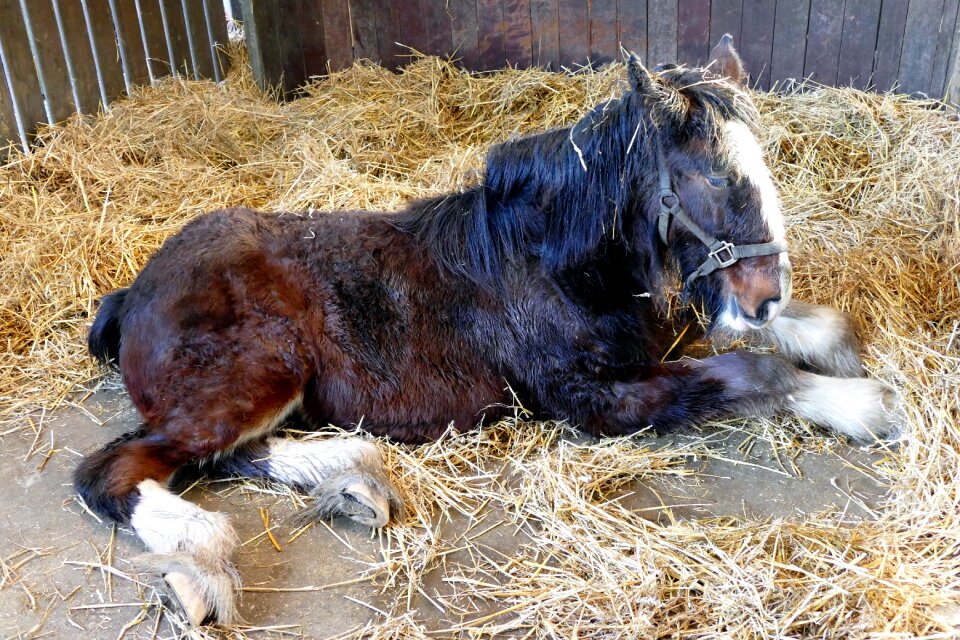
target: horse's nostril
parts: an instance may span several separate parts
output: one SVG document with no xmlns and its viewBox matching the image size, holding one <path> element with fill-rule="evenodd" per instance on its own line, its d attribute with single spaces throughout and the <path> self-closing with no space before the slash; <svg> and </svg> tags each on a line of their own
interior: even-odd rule
<svg viewBox="0 0 960 640">
<path fill-rule="evenodd" d="M 758 305 L 754 315 L 749 314 L 742 306 L 740 309 L 742 316 L 747 323 L 756 327 L 760 327 L 764 325 L 773 314 L 776 305 L 781 301 L 781 297 L 778 295 L 766 299 Z"/>
<path fill-rule="evenodd" d="M 766 322 L 769 318 L 776 304 L 781 301 L 780 295 L 771 297 L 763 301 L 759 306 L 757 310 L 757 314 L 755 320 L 761 323 Z"/>
</svg>

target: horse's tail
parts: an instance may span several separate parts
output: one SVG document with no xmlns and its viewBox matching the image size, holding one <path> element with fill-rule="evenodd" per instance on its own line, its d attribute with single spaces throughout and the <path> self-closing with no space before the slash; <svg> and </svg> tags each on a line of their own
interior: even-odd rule
<svg viewBox="0 0 960 640">
<path fill-rule="evenodd" d="M 128 289 L 124 288 L 115 291 L 103 297 L 94 322 L 90 330 L 88 338 L 88 348 L 91 355 L 102 365 L 118 368 L 119 351 L 121 336 L 121 311 Z"/>
</svg>

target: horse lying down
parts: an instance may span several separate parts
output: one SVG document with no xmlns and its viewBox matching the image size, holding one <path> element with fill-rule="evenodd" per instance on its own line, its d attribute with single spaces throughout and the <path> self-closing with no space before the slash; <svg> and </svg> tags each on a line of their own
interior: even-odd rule
<svg viewBox="0 0 960 640">
<path fill-rule="evenodd" d="M 243 208 L 202 215 L 164 243 L 130 286 L 105 296 L 88 338 L 92 355 L 118 367 L 143 425 L 84 459 L 75 474 L 75 487 L 92 511 L 134 529 L 193 623 L 235 621 L 237 576 L 230 559 L 237 541 L 226 516 L 205 511 L 167 490 L 170 477 L 184 465 L 208 464 L 219 472 L 266 478 L 312 492 L 311 517 L 343 515 L 374 528 L 384 526 L 403 507 L 385 472 L 377 444 L 363 439 L 300 441 L 274 436 L 278 424 L 295 409 L 316 424 L 356 425 L 403 443 L 435 439 L 451 422 L 463 430 L 503 416 L 514 394 L 539 417 L 564 420 L 594 434 L 627 434 L 651 426 L 662 431 L 721 417 L 790 412 L 860 441 L 897 436 L 893 392 L 865 376 L 850 321 L 837 310 L 791 301 L 791 271 L 778 195 L 757 141 L 758 113 L 741 85 L 746 74 L 728 36 L 723 37 L 706 69 L 667 67 L 650 74 L 634 56 L 628 63 L 629 88 L 620 98 L 600 105 L 573 126 L 502 143 L 490 149 L 481 186 L 421 202 L 389 215 L 352 210 L 311 217 L 264 215 Z M 687 298 L 711 314 L 710 334 L 739 335 L 778 348 L 778 354 L 734 351 L 711 357 L 660 362 L 675 339 L 664 293 L 679 270 Z"/>
</svg>

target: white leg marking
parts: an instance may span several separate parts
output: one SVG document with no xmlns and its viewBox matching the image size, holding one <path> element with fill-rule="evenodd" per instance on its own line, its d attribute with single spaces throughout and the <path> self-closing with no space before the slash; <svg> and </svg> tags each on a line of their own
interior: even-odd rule
<svg viewBox="0 0 960 640">
<path fill-rule="evenodd" d="M 357 438 L 318 440 L 295 440 L 269 437 L 266 442 L 269 453 L 266 459 L 268 476 L 283 483 L 312 488 L 315 503 L 301 512 L 301 520 L 308 521 L 335 515 L 344 515 L 364 525 L 375 527 L 385 526 L 393 515 L 399 518 L 403 511 L 402 501 L 384 472 L 380 448 L 374 443 Z"/>
<path fill-rule="evenodd" d="M 173 494 L 155 480 L 144 480 L 138 486 L 140 498 L 132 512 L 130 522 L 134 530 L 152 553 L 144 558 L 144 563 L 148 568 L 164 573 L 167 581 L 173 589 L 192 624 L 199 625 L 209 615 L 219 622 L 230 622 L 236 619 L 234 591 L 237 586 L 237 577 L 229 559 L 239 543 L 226 515 L 207 511 Z"/>
<path fill-rule="evenodd" d="M 199 552 L 218 557 L 230 557 L 237 543 L 232 527 L 224 514 L 207 511 L 175 495 L 154 480 L 145 480 L 138 485 L 140 498 L 131 515 L 131 525 L 150 550 L 156 553 L 171 553 L 185 551 L 191 553 Z"/>
<path fill-rule="evenodd" d="M 266 461 L 269 467 L 268 476 L 283 483 L 311 487 L 318 486 L 332 476 L 357 467 L 367 467 L 373 470 L 381 470 L 383 466 L 381 452 L 375 443 L 357 438 L 316 440 L 309 439 L 300 440 L 271 437 L 266 441 L 269 452 Z"/>
<path fill-rule="evenodd" d="M 897 438 L 899 428 L 893 391 L 881 382 L 865 378 L 833 378 L 804 372 L 801 389 L 788 396 L 788 405 L 791 410 L 804 418 L 860 441 L 868 441 Z"/>
</svg>

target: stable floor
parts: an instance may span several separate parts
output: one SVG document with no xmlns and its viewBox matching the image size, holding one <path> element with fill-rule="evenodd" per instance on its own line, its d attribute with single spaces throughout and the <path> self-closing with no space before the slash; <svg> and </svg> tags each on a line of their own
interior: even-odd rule
<svg viewBox="0 0 960 640">
<path fill-rule="evenodd" d="M 78 458 L 136 426 L 137 416 L 123 391 L 114 387 L 97 390 L 79 405 L 33 419 L 32 428 L 4 435 L 0 465 L 0 638 L 170 638 L 186 633 L 181 621 L 164 607 L 165 594 L 157 577 L 138 573 L 131 562 L 143 548 L 128 530 L 96 521 L 75 499 L 69 481 Z M 245 585 L 239 611 L 250 626 L 241 631 L 251 637 L 297 637 L 322 638 L 361 632 L 365 626 L 383 623 L 386 612 L 411 611 L 420 625 L 442 632 L 462 622 L 463 616 L 441 604 L 457 586 L 445 570 L 469 562 L 468 551 L 453 552 L 423 579 L 422 595 L 398 603 L 395 589 L 382 589 L 370 568 L 379 562 L 385 538 L 346 520 L 316 524 L 291 542 L 292 528 L 283 521 L 292 512 L 289 497 L 246 484 L 213 482 L 189 489 L 187 496 L 207 508 L 229 513 L 244 545 L 235 559 Z M 879 455 L 839 445 L 821 453 L 804 452 L 790 460 L 763 440 L 731 431 L 642 438 L 646 447 L 675 446 L 679 439 L 703 439 L 712 455 L 686 462 L 693 475 L 664 477 L 635 482 L 619 493 L 626 504 L 660 522 L 721 516 L 749 519 L 789 518 L 833 508 L 843 510 L 845 519 L 869 518 L 886 490 L 869 470 Z M 506 557 L 521 554 L 529 538 L 501 512 L 484 514 L 483 534 L 471 540 L 476 547 Z M 461 514 L 450 519 L 437 515 L 436 535 L 455 537 L 474 524 Z M 265 514 L 281 551 L 265 536 Z M 485 615 L 496 616 L 498 606 L 490 604 Z"/>
</svg>

